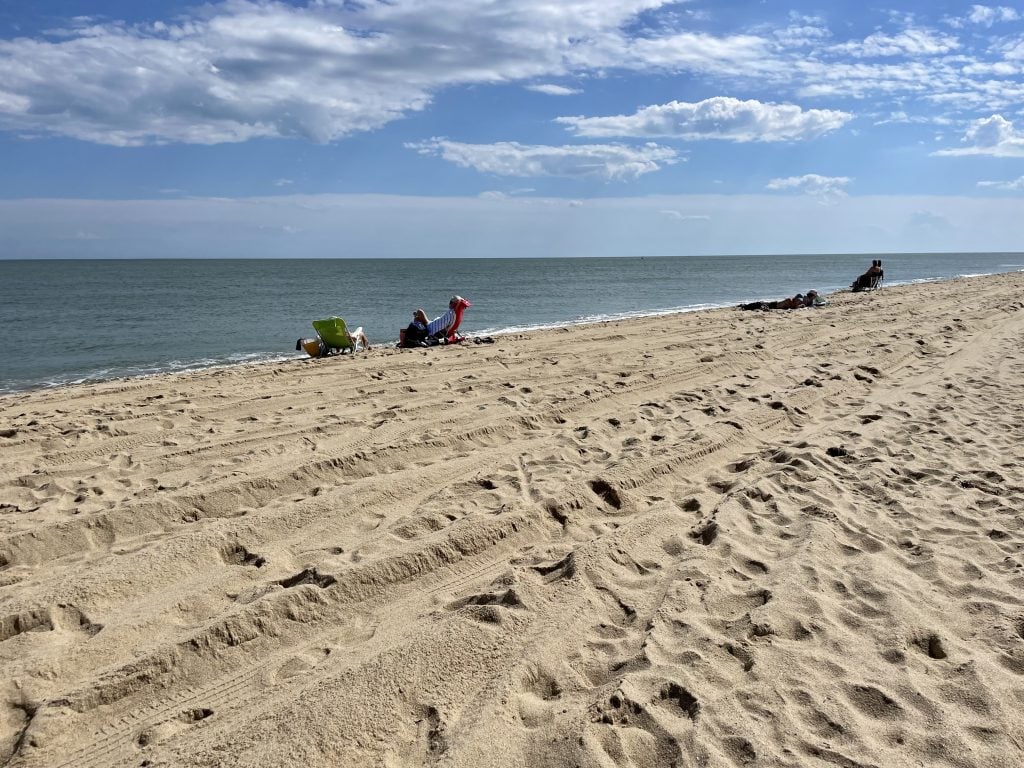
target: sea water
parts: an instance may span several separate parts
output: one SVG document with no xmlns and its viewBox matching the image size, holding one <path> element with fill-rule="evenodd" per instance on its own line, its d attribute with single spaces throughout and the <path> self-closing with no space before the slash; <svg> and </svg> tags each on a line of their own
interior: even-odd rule
<svg viewBox="0 0 1024 768">
<path fill-rule="evenodd" d="M 296 338 L 312 336 L 311 320 L 339 314 L 353 327 L 363 326 L 372 344 L 393 344 L 417 307 L 433 318 L 446 310 L 449 297 L 458 293 L 472 302 L 460 330 L 469 335 L 485 335 L 696 310 L 762 299 L 776 299 L 815 289 L 822 294 L 845 288 L 877 258 L 883 259 L 887 285 L 1024 270 L 1024 254 L 952 254 L 796 255 L 646 258 L 323 260 L 78 260 L 0 261 L 0 393 L 73 383 L 303 356 L 294 350 Z"/>
</svg>

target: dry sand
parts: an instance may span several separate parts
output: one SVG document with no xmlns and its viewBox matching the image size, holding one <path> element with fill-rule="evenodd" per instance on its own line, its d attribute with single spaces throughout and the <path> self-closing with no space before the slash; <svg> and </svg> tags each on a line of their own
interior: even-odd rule
<svg viewBox="0 0 1024 768">
<path fill-rule="evenodd" d="M 1024 766 L 1024 273 L 835 296 L 826 308 L 793 312 L 714 311 L 501 338 L 492 345 L 368 354 L 75 387 L 0 398 L 0 762 L 16 766 L 589 766 L 984 766 Z"/>
</svg>

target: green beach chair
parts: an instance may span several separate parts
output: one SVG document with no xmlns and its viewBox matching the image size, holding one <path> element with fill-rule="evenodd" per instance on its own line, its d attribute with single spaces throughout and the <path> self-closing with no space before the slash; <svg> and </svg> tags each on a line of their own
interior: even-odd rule
<svg viewBox="0 0 1024 768">
<path fill-rule="evenodd" d="M 313 321 L 312 325 L 316 332 L 327 348 L 327 354 L 336 349 L 343 355 L 346 349 L 353 353 L 356 349 L 356 343 L 349 333 L 345 320 L 337 316 Z"/>
</svg>

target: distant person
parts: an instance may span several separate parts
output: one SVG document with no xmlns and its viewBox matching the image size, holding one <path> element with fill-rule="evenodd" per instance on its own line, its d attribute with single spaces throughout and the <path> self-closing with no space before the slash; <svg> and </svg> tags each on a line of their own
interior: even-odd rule
<svg viewBox="0 0 1024 768">
<path fill-rule="evenodd" d="M 738 305 L 741 310 L 747 310 L 798 309 L 796 308 L 810 307 L 820 302 L 817 292 L 812 290 L 806 294 L 797 294 L 790 298 L 786 298 L 776 301 L 771 301 L 767 302 L 761 301 Z"/>
<path fill-rule="evenodd" d="M 881 260 L 873 260 L 871 266 L 866 272 L 857 277 L 851 285 L 852 292 L 859 292 L 873 289 L 878 287 L 881 281 L 884 276 L 884 272 L 881 265 Z"/>
<path fill-rule="evenodd" d="M 821 298 L 816 290 L 809 290 L 804 296 L 804 306 L 807 307 L 821 306 L 825 304 L 825 300 Z"/>
</svg>

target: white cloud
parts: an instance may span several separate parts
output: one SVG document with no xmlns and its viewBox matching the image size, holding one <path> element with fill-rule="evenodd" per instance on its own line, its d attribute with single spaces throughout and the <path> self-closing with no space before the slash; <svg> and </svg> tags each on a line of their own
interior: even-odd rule
<svg viewBox="0 0 1024 768">
<path fill-rule="evenodd" d="M 874 121 L 873 125 L 900 124 L 917 124 L 946 126 L 951 124 L 952 122 L 949 118 L 938 115 L 910 115 L 906 112 L 901 110 L 897 110 L 883 117 L 879 117 Z"/>
<path fill-rule="evenodd" d="M 711 216 L 706 214 L 685 214 L 676 210 L 661 210 L 660 213 L 674 219 L 685 222 L 690 221 L 711 221 Z"/>
<path fill-rule="evenodd" d="M 663 70 L 671 72 L 697 72 L 715 75 L 750 77 L 783 77 L 786 71 L 785 61 L 776 55 L 773 42 L 758 35 L 742 34 L 721 37 L 700 33 L 680 32 L 656 37 L 643 37 L 630 40 L 620 37 L 603 40 L 587 53 L 591 66 L 607 68 L 616 67 L 644 70 Z"/>
<path fill-rule="evenodd" d="M 979 62 L 975 61 L 965 65 L 961 70 L 965 75 L 985 77 L 989 76 L 1002 77 L 1008 77 L 1020 74 L 1022 70 L 1020 65 L 1011 63 L 1007 61 L 991 62 Z"/>
<path fill-rule="evenodd" d="M 979 188 L 988 188 L 1013 191 L 1020 191 L 1024 190 L 1024 175 L 1014 180 L 1010 181 L 980 181 L 976 183 Z"/>
<path fill-rule="evenodd" d="M 502 142 L 490 144 L 468 144 L 435 138 L 425 142 L 409 143 L 404 145 L 424 155 L 440 157 L 457 165 L 501 176 L 528 177 L 554 176 L 576 178 L 594 177 L 607 180 L 620 180 L 633 179 L 679 161 L 678 153 L 673 149 L 650 144 L 640 147 L 630 147 L 616 144 L 547 146 L 541 145 L 525 145 L 514 142 Z"/>
<path fill-rule="evenodd" d="M 789 25 L 773 32 L 774 37 L 783 45 L 789 47 L 799 47 L 815 45 L 830 37 L 831 33 L 827 27 L 824 19 L 818 16 L 802 15 L 791 11 L 789 15 Z"/>
<path fill-rule="evenodd" d="M 833 203 L 846 196 L 843 188 L 849 184 L 852 179 L 848 177 L 828 177 L 817 174 L 804 174 L 806 175 L 772 179 L 765 188 L 774 191 L 780 191 L 791 190 L 798 191 L 813 197 L 824 203 Z"/>
<path fill-rule="evenodd" d="M 1017 38 L 1002 42 L 997 46 L 1002 52 L 1005 60 L 1012 62 L 1024 60 L 1024 38 Z"/>
<path fill-rule="evenodd" d="M 903 56 L 931 56 L 948 53 L 961 47 L 956 37 L 923 29 L 910 28 L 894 35 L 890 35 L 880 32 L 872 34 L 862 41 L 853 41 L 833 46 L 830 51 L 834 53 L 847 54 L 860 58 Z"/>
<path fill-rule="evenodd" d="M 279 178 L 273 182 L 274 186 L 281 187 L 289 186 L 294 184 L 294 180 L 285 178 Z"/>
<path fill-rule="evenodd" d="M 534 85 L 527 85 L 525 89 L 548 95 L 557 96 L 564 96 L 582 93 L 580 89 L 569 88 L 555 84 L 536 84 Z"/>
<path fill-rule="evenodd" d="M 521 188 L 506 191 L 494 190 L 485 191 L 478 194 L 478 198 L 486 200 L 510 200 L 516 197 L 530 194 L 536 191 L 532 188 Z"/>
<path fill-rule="evenodd" d="M 973 5 L 967 19 L 972 23 L 990 27 L 996 22 L 1009 21 L 1014 21 L 1020 19 L 1020 15 L 1013 7 L 999 6 L 994 7 L 978 5 Z"/>
<path fill-rule="evenodd" d="M 1015 130 L 1013 122 L 1005 119 L 999 113 L 992 116 L 974 121 L 965 133 L 961 141 L 968 146 L 939 150 L 932 154 L 940 156 L 990 155 L 1000 157 L 1024 157 L 1024 134 Z"/>
<path fill-rule="evenodd" d="M 696 103 L 674 102 L 642 108 L 632 115 L 601 117 L 558 117 L 556 122 L 570 127 L 576 135 L 588 137 L 671 137 L 689 140 L 722 139 L 739 142 L 756 141 L 764 142 L 812 139 L 839 128 L 853 117 L 848 113 L 834 110 L 804 109 L 796 105 L 763 103 L 755 100 L 743 101 L 729 97 L 715 97 Z"/>
</svg>

